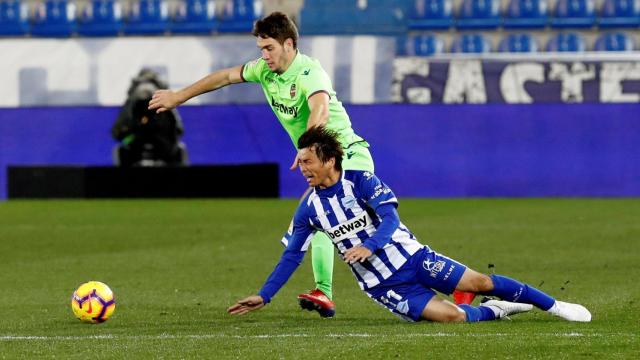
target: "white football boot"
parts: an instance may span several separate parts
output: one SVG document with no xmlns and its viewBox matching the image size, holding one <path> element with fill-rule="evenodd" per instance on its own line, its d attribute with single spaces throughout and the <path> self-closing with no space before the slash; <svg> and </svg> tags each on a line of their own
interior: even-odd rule
<svg viewBox="0 0 640 360">
<path fill-rule="evenodd" d="M 580 322 L 590 322 L 592 317 L 590 312 L 583 306 L 578 304 L 569 303 L 560 301 L 556 301 L 552 307 L 547 311 L 554 315 L 562 318 L 569 321 Z"/>
<path fill-rule="evenodd" d="M 505 301 L 492 299 L 481 302 L 480 306 L 488 307 L 493 311 L 497 319 L 501 319 L 509 316 L 510 315 L 527 312 L 533 309 L 533 307 L 531 304 L 517 303 Z"/>
</svg>

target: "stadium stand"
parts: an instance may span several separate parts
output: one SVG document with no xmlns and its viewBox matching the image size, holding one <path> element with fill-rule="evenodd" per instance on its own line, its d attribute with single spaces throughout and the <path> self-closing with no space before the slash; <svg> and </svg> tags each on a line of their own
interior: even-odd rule
<svg viewBox="0 0 640 360">
<path fill-rule="evenodd" d="M 473 40 L 475 35 L 480 35 L 491 44 L 499 44 L 493 51 L 506 52 L 546 51 L 548 46 L 541 47 L 537 44 L 550 44 L 564 37 L 562 30 L 569 29 L 580 37 L 584 46 L 560 46 L 561 51 L 596 49 L 596 40 L 602 39 L 597 45 L 599 49 L 628 49 L 628 40 L 633 44 L 639 39 L 636 30 L 621 34 L 615 30 L 640 27 L 640 1 L 635 0 L 344 0 L 326 0 L 322 1 L 305 1 L 300 13 L 300 32 L 304 35 L 389 35 L 397 38 L 397 55 L 431 56 L 449 51 L 474 53 L 490 51 L 483 41 Z M 0 36 L 22 36 L 49 37 L 189 34 L 218 36 L 227 33 L 249 33 L 256 19 L 263 15 L 263 7 L 273 11 L 276 1 L 262 0 L 1 0 L 0 5 Z M 610 36 L 605 30 L 619 34 Z"/>
<path fill-rule="evenodd" d="M 113 0 L 93 0 L 89 5 L 84 8 L 78 20 L 78 34 L 82 36 L 117 36 L 122 31 L 124 24 L 122 17 L 122 8 L 120 2 Z"/>
<path fill-rule="evenodd" d="M 586 50 L 586 43 L 584 37 L 577 33 L 573 32 L 561 32 L 552 36 L 547 43 L 547 47 L 546 48 L 548 52 L 582 52 Z"/>
<path fill-rule="evenodd" d="M 551 26 L 555 28 L 590 28 L 596 25 L 596 18 L 594 8 L 594 0 L 556 0 L 555 10 L 551 22 Z"/>
<path fill-rule="evenodd" d="M 421 56 L 430 56 L 444 52 L 444 43 L 442 39 L 436 35 L 430 34 L 423 34 L 411 36 L 408 40 L 406 44 L 406 55 Z"/>
<path fill-rule="evenodd" d="M 500 15 L 500 0 L 463 0 L 459 12 L 457 20 L 457 27 L 460 29 L 488 29 L 500 27 L 502 23 L 502 18 Z"/>
<path fill-rule="evenodd" d="M 411 30 L 422 30 L 447 29 L 453 26 L 453 0 L 416 0 L 412 12 L 408 21 L 408 28 Z"/>
<path fill-rule="evenodd" d="M 74 2 L 63 0 L 48 0 L 36 5 L 31 31 L 31 34 L 35 36 L 50 37 L 68 37 L 74 34 L 76 30 L 76 6 Z"/>
<path fill-rule="evenodd" d="M 599 27 L 606 28 L 640 27 L 640 2 L 637 0 L 604 0 L 601 10 L 599 21 L 598 20 Z"/>
<path fill-rule="evenodd" d="M 540 49 L 538 43 L 533 35 L 526 33 L 515 33 L 513 34 L 509 34 L 504 38 L 501 41 L 498 47 L 498 52 L 521 53 L 529 53 L 536 52 Z"/>
<path fill-rule="evenodd" d="M 635 45 L 633 40 L 630 36 L 625 33 L 621 32 L 604 33 L 596 40 L 594 48 L 595 51 L 631 51 L 635 50 Z"/>
<path fill-rule="evenodd" d="M 451 47 L 451 53 L 487 53 L 492 51 L 491 41 L 483 35 L 479 33 L 470 33 L 468 34 L 463 34 L 456 38 L 453 43 Z"/>
<path fill-rule="evenodd" d="M 180 1 L 178 5 L 172 21 L 170 31 L 175 34 L 188 33 L 194 34 L 203 33 L 210 33 L 216 29 L 218 25 L 218 21 L 215 17 L 215 2 L 211 0 L 187 0 L 183 1 Z"/>
<path fill-rule="evenodd" d="M 306 1 L 300 16 L 300 32 L 305 35 L 348 34 L 394 35 L 404 34 L 407 30 L 407 23 L 408 1 L 372 0 L 363 1 L 347 0 L 327 0 L 323 1 Z"/>
<path fill-rule="evenodd" d="M 0 36 L 18 36 L 27 34 L 29 32 L 28 11 L 27 5 L 19 0 L 9 0 L 0 2 Z"/>
<path fill-rule="evenodd" d="M 546 27 L 549 21 L 548 6 L 547 0 L 511 0 L 508 4 L 505 14 L 504 25 L 505 28 L 520 28 L 537 29 Z"/>
<path fill-rule="evenodd" d="M 167 32 L 169 28 L 168 5 L 167 1 L 163 0 L 136 0 L 132 2 L 124 29 L 124 33 L 128 35 L 154 35 L 163 34 Z"/>
<path fill-rule="evenodd" d="M 248 0 L 236 0 L 227 2 L 221 15 L 221 20 L 217 31 L 226 33 L 233 32 L 251 32 L 253 26 L 253 22 L 262 15 L 262 5 L 260 1 Z"/>
</svg>

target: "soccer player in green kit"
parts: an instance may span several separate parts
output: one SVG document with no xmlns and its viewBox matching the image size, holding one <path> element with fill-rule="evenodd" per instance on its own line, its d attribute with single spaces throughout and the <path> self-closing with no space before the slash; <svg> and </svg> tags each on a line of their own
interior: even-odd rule
<svg viewBox="0 0 640 360">
<path fill-rule="evenodd" d="M 374 166 L 367 142 L 353 131 L 349 117 L 333 89 L 330 79 L 318 61 L 303 54 L 297 49 L 298 33 L 295 24 L 283 13 L 275 12 L 256 22 L 252 33 L 257 39 L 257 45 L 261 53 L 261 57 L 245 64 L 230 68 L 218 70 L 180 91 L 160 90 L 155 93 L 149 104 L 149 108 L 158 112 L 168 111 L 198 95 L 218 89 L 230 84 L 249 82 L 259 83 L 273 111 L 293 142 L 296 153 L 291 169 L 297 169 L 298 157 L 295 145 L 302 134 L 309 128 L 321 125 L 337 133 L 345 154 L 342 164 L 342 169 L 351 170 L 374 171 Z M 332 282 L 334 253 L 332 241 L 319 231 L 311 240 L 312 252 L 312 265 L 317 289 L 298 296 L 301 306 L 306 309 L 318 311 L 322 317 L 332 317 L 335 313 L 335 307 L 332 301 Z M 281 241 L 286 245 L 291 234 L 291 228 Z"/>
</svg>

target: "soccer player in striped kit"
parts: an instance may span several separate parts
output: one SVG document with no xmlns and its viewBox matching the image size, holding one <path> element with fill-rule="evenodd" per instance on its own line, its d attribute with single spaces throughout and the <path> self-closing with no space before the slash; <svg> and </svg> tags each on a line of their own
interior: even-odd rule
<svg viewBox="0 0 640 360">
<path fill-rule="evenodd" d="M 477 272 L 456 261 L 438 253 L 417 241 L 414 235 L 400 221 L 396 209 L 398 201 L 391 189 L 369 171 L 345 170 L 341 167 L 343 151 L 335 133 L 323 127 L 315 127 L 306 131 L 298 140 L 300 170 L 313 190 L 305 197 L 296 210 L 293 227 L 287 239 L 287 246 L 279 262 L 258 293 L 240 300 L 228 309 L 229 314 L 240 315 L 260 308 L 267 304 L 290 277 L 301 262 L 315 232 L 323 232 L 328 235 L 344 261 L 348 263 L 360 287 L 369 297 L 403 319 L 410 321 L 467 322 L 488 321 L 531 310 L 534 306 L 570 321 L 589 322 L 592 316 L 584 306 L 559 301 L 531 286 L 501 275 L 488 276 Z M 455 289 L 501 298 L 486 301 L 477 306 L 454 304 L 437 296 L 435 291 L 450 295 Z"/>
</svg>

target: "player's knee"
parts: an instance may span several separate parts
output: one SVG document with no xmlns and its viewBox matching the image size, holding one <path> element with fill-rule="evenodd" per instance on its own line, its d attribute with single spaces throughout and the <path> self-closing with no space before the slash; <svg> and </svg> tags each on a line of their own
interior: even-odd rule
<svg viewBox="0 0 640 360">
<path fill-rule="evenodd" d="M 460 309 L 456 309 L 448 312 L 445 314 L 443 314 L 443 318 L 442 318 L 441 322 L 465 322 L 466 320 L 466 313 Z"/>
<path fill-rule="evenodd" d="M 476 278 L 475 284 L 476 290 L 475 292 L 487 292 L 493 290 L 494 286 L 492 279 L 489 276 L 482 274 Z"/>
<path fill-rule="evenodd" d="M 430 321 L 439 322 L 462 322 L 466 321 L 466 313 L 462 309 L 455 305 L 447 301 L 444 301 L 440 299 L 436 299 L 430 302 L 424 310 L 422 315 L 423 319 Z"/>
</svg>

